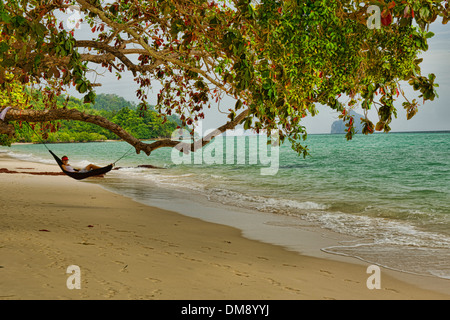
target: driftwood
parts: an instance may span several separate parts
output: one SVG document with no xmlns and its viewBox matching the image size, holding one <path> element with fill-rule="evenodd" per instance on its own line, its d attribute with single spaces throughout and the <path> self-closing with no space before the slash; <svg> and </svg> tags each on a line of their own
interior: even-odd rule
<svg viewBox="0 0 450 320">
<path fill-rule="evenodd" d="M 24 172 L 14 171 L 4 168 L 0 168 L 0 173 L 15 174 L 22 174 L 41 175 L 49 175 L 51 176 L 66 175 L 62 172 L 28 172 L 30 171 Z"/>
<path fill-rule="evenodd" d="M 166 169 L 164 168 L 151 165 L 138 165 L 137 168 L 143 168 L 158 169 Z M 112 170 L 118 170 L 124 168 L 130 168 L 128 167 L 116 167 Z"/>
</svg>

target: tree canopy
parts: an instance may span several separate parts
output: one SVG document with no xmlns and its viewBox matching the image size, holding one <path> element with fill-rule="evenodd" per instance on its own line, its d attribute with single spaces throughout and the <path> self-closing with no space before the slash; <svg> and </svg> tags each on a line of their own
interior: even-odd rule
<svg viewBox="0 0 450 320">
<path fill-rule="evenodd" d="M 445 24 L 450 18 L 449 2 L 432 0 L 357 1 L 343 0 L 263 0 L 259 1 L 241 0 L 208 1 L 204 0 L 107 1 L 91 0 L 68 1 L 58 0 L 48 1 L 33 0 L 29 1 L 0 1 L 0 85 L 2 91 L 12 94 L 18 85 L 40 87 L 47 98 L 45 110 L 37 110 L 25 103 L 22 110 L 12 109 L 4 121 L 24 120 L 39 121 L 70 119 L 96 123 L 114 132 L 135 147 L 137 152 L 143 151 L 148 154 L 155 148 L 178 145 L 178 141 L 164 140 L 145 145 L 121 128 L 101 119 L 57 107 L 55 101 L 65 88 L 73 86 L 84 95 L 84 103 L 95 101 L 95 84 L 88 80 L 87 73 L 93 64 L 102 66 L 119 77 L 124 72 L 131 72 L 139 88 L 136 93 L 141 110 L 147 109 L 148 91 L 157 79 L 161 84 L 156 110 L 163 115 L 178 114 L 184 125 L 192 126 L 204 117 L 204 110 L 227 94 L 238 102 L 228 107 L 229 121 L 205 139 L 204 145 L 210 138 L 242 123 L 246 129 L 278 131 L 282 141 L 287 138 L 298 153 L 306 155 L 307 151 L 302 142 L 307 136 L 301 119 L 316 115 L 316 105 L 321 104 L 339 112 L 347 124 L 347 138 L 351 139 L 355 131 L 350 109 L 359 104 L 365 111 L 376 107 L 379 119 L 373 123 L 365 114 L 362 133 L 369 134 L 378 131 L 390 131 L 390 122 L 397 113 L 393 103 L 401 94 L 406 99 L 403 104 L 409 119 L 418 111 L 419 102 L 406 97 L 401 86 L 409 86 L 418 91 L 423 102 L 436 98 L 435 75 L 421 75 L 419 54 L 428 49 L 427 40 L 434 35 L 427 28 L 438 19 Z M 83 13 L 83 23 L 88 24 L 92 32 L 91 39 L 76 39 L 57 17 L 57 13 L 73 7 Z M 367 22 L 371 15 L 368 7 L 375 4 L 381 11 L 381 28 L 369 28 Z M 10 126 L 0 123 L 0 133 L 11 133 Z"/>
</svg>

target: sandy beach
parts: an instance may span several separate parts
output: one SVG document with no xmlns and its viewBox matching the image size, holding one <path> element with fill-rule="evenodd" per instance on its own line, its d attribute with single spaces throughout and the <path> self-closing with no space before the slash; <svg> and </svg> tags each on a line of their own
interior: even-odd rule
<svg viewBox="0 0 450 320">
<path fill-rule="evenodd" d="M 262 299 L 266 300 L 351 299 L 450 299 L 449 280 L 403 274 L 381 268 L 381 289 L 368 290 L 366 283 L 369 276 L 366 264 L 311 257 L 287 250 L 282 247 L 244 238 L 238 229 L 208 222 L 138 203 L 130 199 L 107 191 L 97 185 L 73 180 L 65 176 L 55 175 L 33 175 L 32 172 L 58 172 L 58 166 L 19 161 L 0 154 L 0 168 L 20 173 L 0 173 L 0 299 L 20 300 L 25 299 L 203 299 Z M 69 290 L 67 268 L 72 265 L 78 266 L 80 271 L 81 288 Z"/>
</svg>

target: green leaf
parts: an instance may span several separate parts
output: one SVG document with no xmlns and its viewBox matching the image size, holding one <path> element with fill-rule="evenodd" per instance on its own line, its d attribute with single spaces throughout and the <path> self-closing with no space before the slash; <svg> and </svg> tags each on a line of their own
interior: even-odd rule
<svg viewBox="0 0 450 320">
<path fill-rule="evenodd" d="M 40 37 L 44 37 L 45 35 L 46 30 L 47 30 L 45 26 L 41 23 L 40 23 L 36 25 L 35 30 L 36 34 Z"/>
<path fill-rule="evenodd" d="M 251 118 L 247 118 L 247 119 L 244 124 L 244 130 L 247 130 L 251 128 L 252 120 Z"/>
<path fill-rule="evenodd" d="M 433 37 L 435 34 L 432 32 L 428 32 L 425 36 L 427 39 Z"/>
<path fill-rule="evenodd" d="M 3 23 L 7 24 L 11 22 L 11 17 L 5 12 L 1 12 L 0 15 L 0 19 Z"/>
<path fill-rule="evenodd" d="M 79 91 L 81 93 L 83 93 L 87 91 L 87 87 L 86 83 L 83 82 L 80 86 Z"/>
<path fill-rule="evenodd" d="M 430 12 L 428 8 L 429 7 L 422 7 L 419 11 L 420 16 L 423 18 L 427 18 Z"/>
<path fill-rule="evenodd" d="M 72 42 L 70 41 L 66 41 L 64 45 L 65 49 L 68 51 L 70 51 L 72 48 Z"/>
<path fill-rule="evenodd" d="M 240 99 L 236 102 L 235 106 L 235 110 L 239 110 L 242 106 L 242 102 Z"/>
<path fill-rule="evenodd" d="M 9 50 L 10 47 L 9 46 L 6 42 L 2 41 L 0 44 L 0 52 L 1 54 Z"/>
<path fill-rule="evenodd" d="M 95 101 L 95 93 L 92 91 L 91 91 L 87 94 L 89 95 L 84 96 L 84 103 L 94 103 Z"/>
</svg>

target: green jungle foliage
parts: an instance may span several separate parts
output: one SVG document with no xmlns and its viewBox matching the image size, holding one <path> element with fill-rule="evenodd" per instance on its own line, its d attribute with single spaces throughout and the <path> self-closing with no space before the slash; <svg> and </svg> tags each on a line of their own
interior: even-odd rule
<svg viewBox="0 0 450 320">
<path fill-rule="evenodd" d="M 119 125 L 132 135 L 139 139 L 148 140 L 170 137 L 172 133 L 181 123 L 177 117 L 171 116 L 164 123 L 164 118 L 159 115 L 153 108 L 143 111 L 138 110 L 136 104 L 114 94 L 98 94 L 94 105 L 90 104 L 84 104 L 83 101 L 73 97 L 68 98 L 63 96 L 59 97 L 57 101 L 58 107 L 74 108 L 87 113 L 101 116 Z M 108 130 L 94 124 L 78 121 L 72 121 L 60 120 L 62 121 L 40 124 L 30 124 L 34 131 L 25 123 L 15 123 L 16 137 L 9 143 L 20 142 L 40 142 L 43 136 L 48 143 L 69 142 L 82 142 L 112 140 L 118 140 L 117 136 Z M 40 98 L 37 98 L 35 108 L 44 107 Z"/>
</svg>

